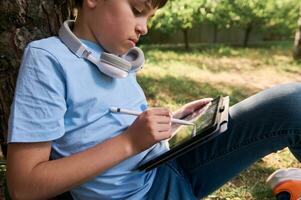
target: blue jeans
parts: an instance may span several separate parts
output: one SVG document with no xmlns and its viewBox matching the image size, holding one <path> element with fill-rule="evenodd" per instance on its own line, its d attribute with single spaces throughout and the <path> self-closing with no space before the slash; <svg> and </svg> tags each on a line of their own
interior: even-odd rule
<svg viewBox="0 0 301 200">
<path fill-rule="evenodd" d="M 301 83 L 292 83 L 277 86 L 259 93 L 231 107 L 229 111 L 229 119 L 228 130 L 210 141 L 198 147 L 182 156 L 163 165 L 158 168 L 157 176 L 149 193 L 149 199 L 198 199 L 206 196 L 216 190 L 229 180 L 261 158 L 273 152 L 288 147 L 295 157 L 301 162 Z"/>
</svg>

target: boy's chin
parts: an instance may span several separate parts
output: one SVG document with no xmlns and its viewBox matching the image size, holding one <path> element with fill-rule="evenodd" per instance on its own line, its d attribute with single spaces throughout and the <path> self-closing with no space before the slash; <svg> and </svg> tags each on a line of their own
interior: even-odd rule
<svg viewBox="0 0 301 200">
<path fill-rule="evenodd" d="M 121 49 L 115 50 L 110 53 L 112 53 L 119 56 L 123 55 L 129 51 L 131 49 L 129 48 L 123 48 Z"/>
</svg>

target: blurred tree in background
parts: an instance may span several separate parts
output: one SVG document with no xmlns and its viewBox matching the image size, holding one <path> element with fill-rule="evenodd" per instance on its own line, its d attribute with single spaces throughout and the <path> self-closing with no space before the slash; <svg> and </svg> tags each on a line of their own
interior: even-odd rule
<svg viewBox="0 0 301 200">
<path fill-rule="evenodd" d="M 250 35 L 254 28 L 260 28 L 265 24 L 268 19 L 269 16 L 266 11 L 267 6 L 269 1 L 255 0 L 251 0 L 247 1 L 243 0 L 224 0 L 219 3 L 221 7 L 225 7 L 224 12 L 228 13 L 227 14 L 228 21 L 230 22 L 230 25 L 234 25 L 243 28 L 245 32 L 243 46 L 247 46 L 249 41 Z"/>
<path fill-rule="evenodd" d="M 156 30 L 167 33 L 171 33 L 182 29 L 185 47 L 189 48 L 187 31 L 198 25 L 205 23 L 210 23 L 215 27 L 214 34 L 214 42 L 216 42 L 219 28 L 225 28 L 238 27 L 243 29 L 245 33 L 244 37 L 243 46 L 247 46 L 249 41 L 251 32 L 254 31 L 260 31 L 266 35 L 267 39 L 273 39 L 292 38 L 297 26 L 296 22 L 298 18 L 298 10 L 299 0 L 268 0 L 264 1 L 260 0 L 190 0 L 183 0 L 179 1 L 175 0 L 170 0 L 165 8 L 160 10 L 150 25 L 152 27 Z"/>
<path fill-rule="evenodd" d="M 199 10 L 205 7 L 206 0 L 186 0 L 182 1 L 174 0 L 169 0 L 168 4 L 163 9 L 159 10 L 154 21 L 151 22 L 151 26 L 155 29 L 167 33 L 172 32 L 176 30 L 181 30 L 184 35 L 184 43 L 187 50 L 189 48 L 188 39 L 188 35 L 187 33 L 189 29 L 193 28 L 196 23 L 202 22 L 206 18 L 199 14 Z"/>
</svg>

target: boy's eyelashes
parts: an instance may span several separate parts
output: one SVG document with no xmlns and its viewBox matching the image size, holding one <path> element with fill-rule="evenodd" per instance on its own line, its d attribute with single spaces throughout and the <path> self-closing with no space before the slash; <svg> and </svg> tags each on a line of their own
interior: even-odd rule
<svg viewBox="0 0 301 200">
<path fill-rule="evenodd" d="M 145 16 L 149 20 L 155 15 L 155 11 L 154 13 L 153 10 L 150 4 L 144 0 L 131 0 L 133 1 L 129 1 L 129 4 L 133 14 L 137 17 Z"/>
<path fill-rule="evenodd" d="M 143 15 L 147 16 L 147 11 L 143 8 L 142 8 L 135 6 L 131 6 L 132 11 L 135 16 L 145 16 Z M 151 20 L 152 17 L 153 19 L 154 15 L 153 13 L 152 15 L 148 16 L 148 20 Z"/>
<path fill-rule="evenodd" d="M 139 16 L 143 15 L 147 15 L 148 11 L 149 13 L 150 8 L 145 1 L 139 0 L 132 0 L 134 1 L 130 1 L 129 3 L 131 7 L 133 14 L 137 16 L 137 15 Z"/>
<path fill-rule="evenodd" d="M 131 6 L 132 11 L 135 16 L 138 16 L 143 14 L 143 9 L 138 8 L 134 6 Z"/>
</svg>

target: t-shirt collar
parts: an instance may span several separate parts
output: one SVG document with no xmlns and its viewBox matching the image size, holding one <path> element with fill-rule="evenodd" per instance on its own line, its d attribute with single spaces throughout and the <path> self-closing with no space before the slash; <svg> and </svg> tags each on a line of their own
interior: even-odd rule
<svg viewBox="0 0 301 200">
<path fill-rule="evenodd" d="M 101 53 L 104 51 L 103 47 L 99 45 L 99 44 L 88 40 L 80 39 L 80 40 L 89 52 L 90 50 L 92 54 L 92 55 L 97 58 L 99 58 Z"/>
</svg>

